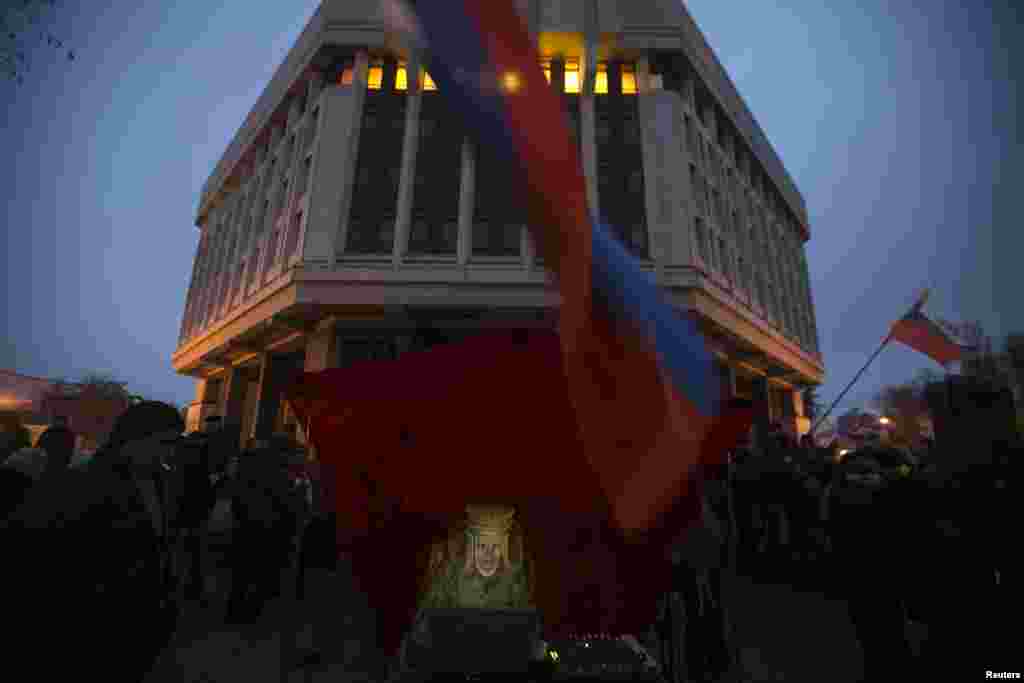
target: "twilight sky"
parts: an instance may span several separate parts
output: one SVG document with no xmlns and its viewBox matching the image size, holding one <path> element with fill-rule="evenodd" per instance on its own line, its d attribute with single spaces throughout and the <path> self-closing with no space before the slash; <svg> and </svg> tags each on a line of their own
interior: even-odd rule
<svg viewBox="0 0 1024 683">
<path fill-rule="evenodd" d="M 1024 244 L 1023 229 L 1010 204 L 1013 181 L 1024 176 L 1013 63 L 1023 64 L 1024 16 L 1013 1 L 825 2 L 818 0 L 690 0 L 687 5 L 806 198 L 813 233 L 808 248 L 817 321 L 828 374 L 820 397 L 830 403 L 924 286 L 933 287 L 928 313 L 955 320 L 979 320 L 994 338 L 1024 328 L 1024 306 L 1009 303 L 1022 279 L 1009 273 Z M 263 88 L 318 4 L 318 0 L 258 3 L 229 0 L 185 3 L 95 0 L 68 3 L 49 19 L 53 30 L 75 49 L 77 60 L 69 63 L 44 45 L 33 51 L 34 66 L 24 87 L 0 81 L 0 147 L 8 158 L 0 191 L 4 268 L 0 367 L 34 375 L 75 378 L 92 371 L 113 373 L 137 393 L 183 405 L 193 398 L 193 381 L 175 375 L 171 366 L 199 232 L 192 226 L 200 188 Z M 889 347 L 837 409 L 863 405 L 883 383 L 907 381 L 921 368 L 938 366 L 911 350 Z"/>
</svg>

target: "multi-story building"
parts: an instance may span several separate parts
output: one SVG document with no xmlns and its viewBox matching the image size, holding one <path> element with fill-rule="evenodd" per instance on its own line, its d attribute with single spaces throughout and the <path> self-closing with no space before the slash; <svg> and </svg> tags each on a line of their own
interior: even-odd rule
<svg viewBox="0 0 1024 683">
<path fill-rule="evenodd" d="M 551 325 L 557 317 L 558 295 L 525 229 L 521 198 L 509 195 L 505 169 L 450 116 L 441 93 L 424 67 L 429 57 L 386 36 L 378 0 L 325 0 L 272 78 L 202 190 L 196 222 L 201 234 L 173 367 L 199 380 L 189 426 L 193 428 L 211 411 L 242 423 L 244 434 L 268 433 L 288 426 L 291 418 L 280 400 L 281 386 L 298 372 L 342 365 L 366 358 L 389 358 L 487 326 L 514 328 Z M 679 309 L 696 311 L 717 354 L 723 383 L 736 395 L 768 399 L 774 418 L 806 431 L 797 388 L 823 380 L 804 244 L 810 235 L 805 205 L 792 180 L 682 3 L 644 1 L 518 0 L 517 7 L 536 39 L 548 81 L 561 95 L 583 160 L 588 196 Z"/>
</svg>

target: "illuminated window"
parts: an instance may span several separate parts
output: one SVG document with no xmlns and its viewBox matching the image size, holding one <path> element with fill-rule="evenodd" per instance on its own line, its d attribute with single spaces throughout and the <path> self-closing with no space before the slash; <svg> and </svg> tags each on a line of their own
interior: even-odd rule
<svg viewBox="0 0 1024 683">
<path fill-rule="evenodd" d="M 518 91 L 520 86 L 520 79 L 518 74 L 512 70 L 504 74 L 502 80 L 502 89 L 508 93 L 514 93 Z"/>
<path fill-rule="evenodd" d="M 400 62 L 397 67 L 395 85 L 395 89 L 399 91 L 405 91 L 408 89 L 407 76 L 407 68 L 405 62 Z"/>
<path fill-rule="evenodd" d="M 597 67 L 594 94 L 608 94 L 608 80 L 607 65 L 601 62 Z"/>
<path fill-rule="evenodd" d="M 340 77 L 339 82 L 342 86 L 352 85 L 353 81 L 353 67 L 349 65 L 350 66 L 345 66 Z"/>
<path fill-rule="evenodd" d="M 541 62 L 541 68 L 546 80 L 550 85 L 551 81 L 551 65 L 550 60 L 546 60 Z"/>
<path fill-rule="evenodd" d="M 578 94 L 580 91 L 580 69 L 578 61 L 572 60 L 565 63 L 565 75 L 564 92 L 570 94 Z"/>
<path fill-rule="evenodd" d="M 383 73 L 383 66 L 382 62 L 375 62 L 370 65 L 368 75 L 368 88 L 374 90 L 378 90 L 382 87 Z"/>
<path fill-rule="evenodd" d="M 436 91 L 437 89 L 436 85 L 431 77 L 429 73 L 424 70 L 421 73 L 421 91 Z"/>
<path fill-rule="evenodd" d="M 633 66 L 624 64 L 621 68 L 621 76 L 622 94 L 626 95 L 631 94 L 637 94 L 637 85 L 635 72 Z"/>
</svg>

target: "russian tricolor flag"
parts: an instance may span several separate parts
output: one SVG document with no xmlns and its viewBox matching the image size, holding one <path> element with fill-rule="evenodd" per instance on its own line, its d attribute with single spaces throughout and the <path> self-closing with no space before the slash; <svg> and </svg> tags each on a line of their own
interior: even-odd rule
<svg viewBox="0 0 1024 683">
<path fill-rule="evenodd" d="M 559 96 L 544 77 L 535 43 L 510 0 L 419 0 L 413 7 L 395 0 L 386 3 L 392 28 L 419 41 L 429 57 L 427 67 L 439 90 L 479 146 L 486 147 L 520 172 L 520 191 L 527 205 L 530 232 L 547 267 L 556 275 L 561 295 L 560 332 L 566 378 L 583 448 L 611 503 L 615 524 L 626 533 L 651 531 L 687 484 L 688 477 L 699 461 L 722 456 L 751 425 L 750 410 L 724 413 L 711 352 L 692 318 L 672 307 L 602 221 L 587 208 L 584 177 Z"/>
</svg>

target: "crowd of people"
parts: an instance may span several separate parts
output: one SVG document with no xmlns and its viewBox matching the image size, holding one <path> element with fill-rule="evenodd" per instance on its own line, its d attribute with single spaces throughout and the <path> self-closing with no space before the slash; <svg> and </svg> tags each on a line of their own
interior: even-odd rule
<svg viewBox="0 0 1024 683">
<path fill-rule="evenodd" d="M 864 657 L 864 680 L 890 680 L 913 671 L 949 675 L 950 671 L 1010 666 L 1012 625 L 1004 609 L 1020 579 L 1004 524 L 1011 519 L 1020 444 L 995 444 L 990 464 L 953 468 L 933 442 L 915 452 L 874 441 L 852 451 L 817 447 L 806 437 L 798 442 L 775 426 L 760 443 L 733 453 L 723 471 L 710 477 L 702 532 L 713 531 L 714 544 L 699 557 L 693 557 L 700 545 L 692 542 L 682 556 L 677 593 L 689 629 L 683 628 L 682 670 L 674 680 L 718 680 L 737 664 L 721 587 L 722 570 L 822 593 L 845 602 Z M 911 631 L 928 633 L 920 648 L 912 646 Z"/>
<path fill-rule="evenodd" d="M 232 577 L 223 615 L 229 623 L 251 623 L 284 587 L 285 576 L 296 576 L 295 593 L 302 597 L 304 569 L 337 562 L 332 521 L 320 500 L 324 497 L 298 443 L 281 438 L 253 442 L 241 450 L 239 428 L 210 418 L 202 431 L 186 435 L 179 411 L 166 404 L 147 402 L 130 407 L 117 421 L 107 444 L 87 463 L 75 463 L 75 434 L 62 425 L 45 431 L 32 449 L 19 440 L 7 439 L 0 454 L 0 486 L 8 586 L 17 587 L 20 643 L 7 651 L 26 659 L 17 667 L 47 677 L 61 667 L 100 672 L 109 680 L 142 681 L 173 635 L 185 604 L 208 599 L 206 554 L 212 536 L 227 536 Z M 1009 617 L 1000 609 L 1020 582 L 1010 529 L 1018 444 L 1001 445 L 990 465 L 953 474 L 938 465 L 935 446 L 913 453 L 876 444 L 847 453 L 790 438 L 776 427 L 704 474 L 701 522 L 688 529 L 674 550 L 675 584 L 652 631 L 660 646 L 664 675 L 671 681 L 721 680 L 738 665 L 722 584 L 727 571 L 803 583 L 845 600 L 864 655 L 866 680 L 887 680 L 913 668 L 946 673 L 963 661 L 997 670 L 1008 647 Z M 915 655 L 907 636 L 908 621 L 928 625 L 925 651 Z M 58 641 L 67 657 L 47 655 Z"/>
<path fill-rule="evenodd" d="M 74 464 L 75 434 L 66 427 L 50 427 L 31 449 L 9 439 L 0 455 L 0 481 L 7 580 L 25 600 L 18 608 L 18 648 L 8 641 L 8 652 L 22 660 L 16 668 L 46 679 L 71 670 L 102 673 L 104 680 L 143 681 L 172 637 L 187 603 L 207 600 L 205 556 L 211 534 L 230 528 L 228 554 L 233 577 L 224 615 L 229 623 L 253 623 L 267 602 L 281 592 L 282 570 L 297 562 L 298 540 L 313 516 L 308 468 L 293 466 L 302 460 L 296 444 L 280 439 L 254 441 L 242 451 L 238 428 L 210 419 L 203 431 L 183 436 L 184 422 L 175 407 L 153 401 L 134 405 L 118 418 L 108 441 L 86 464 Z M 65 656 L 52 656 L 55 642 Z"/>
</svg>

